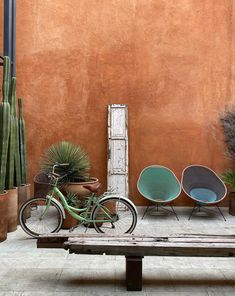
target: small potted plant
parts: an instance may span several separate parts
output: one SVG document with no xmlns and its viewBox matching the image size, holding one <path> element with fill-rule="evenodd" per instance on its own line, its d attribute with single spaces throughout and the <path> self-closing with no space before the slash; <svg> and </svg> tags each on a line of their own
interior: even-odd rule
<svg viewBox="0 0 235 296">
<path fill-rule="evenodd" d="M 221 174 L 221 176 L 225 184 L 227 185 L 229 193 L 230 193 L 229 204 L 229 213 L 234 216 L 235 216 L 235 174 L 233 170 L 232 169 L 228 169 L 227 171 Z"/>
</svg>

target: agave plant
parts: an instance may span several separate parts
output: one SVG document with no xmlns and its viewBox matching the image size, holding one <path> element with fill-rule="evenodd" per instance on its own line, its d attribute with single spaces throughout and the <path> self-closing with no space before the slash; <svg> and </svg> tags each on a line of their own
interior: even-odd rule
<svg viewBox="0 0 235 296">
<path fill-rule="evenodd" d="M 89 180 L 89 176 L 90 162 L 89 158 L 87 154 L 80 146 L 66 141 L 63 141 L 56 144 L 51 145 L 45 152 L 41 157 L 40 164 L 41 172 L 48 173 L 52 171 L 53 167 L 56 163 L 68 163 L 68 166 L 59 167 L 55 170 L 57 174 L 64 175 L 72 172 L 66 181 L 71 182 L 76 182 L 85 181 Z"/>
</svg>

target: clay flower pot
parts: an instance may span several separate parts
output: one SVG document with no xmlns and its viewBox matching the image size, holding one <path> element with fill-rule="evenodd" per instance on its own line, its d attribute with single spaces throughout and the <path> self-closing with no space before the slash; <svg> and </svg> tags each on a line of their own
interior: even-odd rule
<svg viewBox="0 0 235 296">
<path fill-rule="evenodd" d="M 24 202 L 25 203 L 29 198 L 30 200 L 31 194 L 31 190 L 30 192 L 31 186 L 30 184 L 22 184 L 22 185 L 18 187 L 18 214 L 20 209 Z M 30 217 L 30 213 L 28 210 L 27 217 L 25 218 L 29 218 Z"/>
<path fill-rule="evenodd" d="M 87 189 L 83 187 L 86 185 L 91 185 L 89 184 L 99 183 L 99 180 L 97 178 L 91 177 L 89 181 L 83 182 L 69 182 L 64 185 L 63 190 L 73 192 L 77 194 L 79 198 L 80 197 L 88 196 L 92 193 Z"/>
<path fill-rule="evenodd" d="M 235 216 L 235 192 L 233 191 L 231 191 L 229 195 L 229 214 L 233 216 Z"/>
<path fill-rule="evenodd" d="M 18 215 L 18 188 L 15 188 L 8 190 L 8 232 L 12 232 L 16 230 L 17 229 Z"/>
<path fill-rule="evenodd" d="M 0 242 L 5 241 L 7 237 L 8 223 L 8 192 L 6 191 L 5 190 L 3 194 L 0 194 Z"/>
</svg>

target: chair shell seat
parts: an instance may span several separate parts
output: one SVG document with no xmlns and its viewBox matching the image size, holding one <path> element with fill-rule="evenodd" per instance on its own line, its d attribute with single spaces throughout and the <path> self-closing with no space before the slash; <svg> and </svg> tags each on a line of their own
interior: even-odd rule
<svg viewBox="0 0 235 296">
<path fill-rule="evenodd" d="M 203 205 L 215 205 L 221 202 L 225 198 L 227 193 L 227 189 L 224 183 L 221 179 L 213 170 L 208 167 L 201 165 L 190 165 L 185 168 L 182 174 L 182 180 L 181 184 L 183 190 L 186 194 L 189 197 L 197 203 Z"/>
<path fill-rule="evenodd" d="M 159 165 L 152 165 L 143 169 L 141 173 L 138 180 L 137 185 L 138 190 L 142 196 L 151 201 L 157 203 L 169 203 L 176 199 L 180 195 L 181 191 L 181 186 L 179 181 L 173 172 L 169 168 Z"/>
</svg>

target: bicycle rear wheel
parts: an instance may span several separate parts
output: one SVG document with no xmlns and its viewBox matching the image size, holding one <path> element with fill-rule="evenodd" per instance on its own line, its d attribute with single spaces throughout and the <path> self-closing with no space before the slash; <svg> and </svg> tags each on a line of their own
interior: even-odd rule
<svg viewBox="0 0 235 296">
<path fill-rule="evenodd" d="M 46 209 L 49 201 L 45 198 L 32 198 L 22 205 L 19 214 L 19 222 L 22 228 L 26 233 L 35 238 L 42 234 L 48 234 L 58 232 L 61 227 L 63 220 L 63 215 L 61 210 L 55 202 L 51 201 L 48 209 Z"/>
<path fill-rule="evenodd" d="M 94 224 L 96 231 L 100 233 L 106 233 L 112 235 L 121 235 L 127 233 L 132 233 L 136 226 L 137 220 L 137 214 L 135 208 L 126 200 L 120 197 L 110 197 L 106 198 L 102 201 L 94 208 L 91 216 L 93 220 L 97 220 Z M 111 216 L 112 221 L 102 222 L 97 221 L 99 220 L 109 220 Z"/>
</svg>

